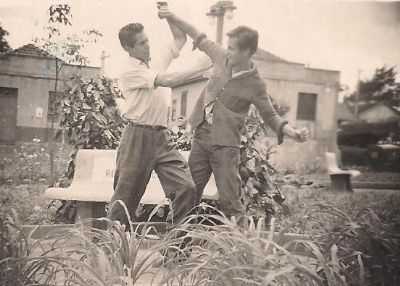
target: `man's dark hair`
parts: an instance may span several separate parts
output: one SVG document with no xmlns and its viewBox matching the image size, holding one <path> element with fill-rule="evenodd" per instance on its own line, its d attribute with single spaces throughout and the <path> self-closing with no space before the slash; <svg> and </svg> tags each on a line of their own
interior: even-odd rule
<svg viewBox="0 0 400 286">
<path fill-rule="evenodd" d="M 250 54 L 252 55 L 257 51 L 258 45 L 258 33 L 257 31 L 246 26 L 239 26 L 227 33 L 228 37 L 233 38 L 237 38 L 238 40 L 238 45 L 241 50 L 245 50 L 248 49 L 250 50 Z"/>
<path fill-rule="evenodd" d="M 136 35 L 142 32 L 144 28 L 143 24 L 137 23 L 130 23 L 121 28 L 119 32 L 119 39 L 122 47 L 125 49 L 125 47 L 129 47 L 133 48 L 136 42 Z"/>
</svg>

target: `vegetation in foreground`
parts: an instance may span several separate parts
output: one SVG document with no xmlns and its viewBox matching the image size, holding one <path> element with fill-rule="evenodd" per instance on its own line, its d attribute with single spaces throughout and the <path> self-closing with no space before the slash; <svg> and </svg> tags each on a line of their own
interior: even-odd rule
<svg viewBox="0 0 400 286">
<path fill-rule="evenodd" d="M 399 195 L 395 192 L 390 193 L 368 192 L 349 194 L 341 194 L 309 189 L 294 189 L 285 193 L 291 212 L 288 216 L 280 213 L 271 225 L 271 232 L 266 232 L 261 219 L 257 222 L 251 219 L 239 222 L 231 221 L 218 214 L 193 216 L 150 246 L 146 246 L 148 233 L 154 233 L 150 227 L 131 228 L 131 232 L 125 232 L 123 226 L 110 222 L 110 231 L 95 229 L 83 224 L 61 234 L 55 234 L 43 239 L 35 240 L 21 231 L 11 211 L 2 215 L 2 229 L 0 269 L 2 285 L 73 285 L 134 285 L 144 277 L 153 278 L 154 286 L 162 282 L 168 285 L 226 285 L 398 285 L 400 277 L 400 235 Z M 298 236 L 294 239 L 287 239 L 283 234 L 289 232 L 306 233 L 304 237 Z M 162 267 L 152 267 L 160 262 L 160 252 L 169 254 Z"/>
</svg>

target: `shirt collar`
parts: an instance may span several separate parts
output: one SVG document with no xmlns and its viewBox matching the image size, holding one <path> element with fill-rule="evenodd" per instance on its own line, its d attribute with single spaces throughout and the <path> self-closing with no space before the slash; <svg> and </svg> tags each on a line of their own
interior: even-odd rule
<svg viewBox="0 0 400 286">
<path fill-rule="evenodd" d="M 143 61 L 134 57 L 128 56 L 129 58 L 129 60 L 128 60 L 131 65 L 145 67 L 149 68 L 149 65 L 147 64 Z"/>
<path fill-rule="evenodd" d="M 250 68 L 246 70 L 244 70 L 234 73 L 232 71 L 232 78 L 236 78 L 242 76 L 247 75 L 251 73 L 255 72 L 256 68 L 254 63 L 252 61 L 250 64 Z"/>
</svg>

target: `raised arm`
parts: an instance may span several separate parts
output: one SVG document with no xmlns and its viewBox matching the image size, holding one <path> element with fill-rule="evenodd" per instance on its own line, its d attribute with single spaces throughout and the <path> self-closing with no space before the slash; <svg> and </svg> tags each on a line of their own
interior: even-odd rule
<svg viewBox="0 0 400 286">
<path fill-rule="evenodd" d="M 170 11 L 167 6 L 164 6 L 159 9 L 159 17 L 167 19 L 170 23 L 174 25 L 189 36 L 193 41 L 194 48 L 198 47 L 202 51 L 207 54 L 214 63 L 219 60 L 223 60 L 225 54 L 225 50 L 220 46 L 214 42 L 208 39 L 206 35 L 202 33 L 195 27 L 186 21 L 182 19 Z"/>
<path fill-rule="evenodd" d="M 168 24 L 174 39 L 176 46 L 179 49 L 177 50 L 181 50 L 185 44 L 187 40 L 186 34 L 180 29 L 175 25 L 173 23 L 170 19 L 167 19 Z"/>
</svg>

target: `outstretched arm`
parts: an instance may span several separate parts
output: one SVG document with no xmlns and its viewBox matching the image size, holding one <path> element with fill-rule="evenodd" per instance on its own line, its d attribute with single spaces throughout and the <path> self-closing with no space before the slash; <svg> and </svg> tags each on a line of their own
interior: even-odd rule
<svg viewBox="0 0 400 286">
<path fill-rule="evenodd" d="M 278 138 L 278 144 L 282 144 L 284 135 L 285 135 L 299 142 L 303 142 L 307 140 L 309 136 L 307 128 L 297 129 L 288 124 L 288 122 L 281 118 L 278 114 L 273 106 L 271 101 L 267 93 L 264 91 L 259 94 L 254 96 L 252 102 L 257 108 L 259 112 L 265 123 L 271 127 L 277 134 Z"/>
<path fill-rule="evenodd" d="M 178 83 L 184 78 L 189 78 L 194 76 L 197 74 L 204 72 L 210 68 L 211 68 L 211 65 L 206 65 L 208 66 L 204 66 L 195 68 L 185 71 L 176 72 L 164 73 L 159 73 L 156 78 L 155 81 L 155 86 L 170 87 L 172 87 Z"/>
</svg>

